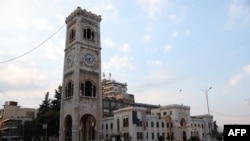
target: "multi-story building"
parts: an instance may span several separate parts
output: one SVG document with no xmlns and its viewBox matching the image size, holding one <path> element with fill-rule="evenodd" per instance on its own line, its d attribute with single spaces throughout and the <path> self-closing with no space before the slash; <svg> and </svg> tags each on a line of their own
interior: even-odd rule
<svg viewBox="0 0 250 141">
<path fill-rule="evenodd" d="M 139 140 L 150 141 L 162 139 L 165 140 L 186 141 L 192 136 L 196 136 L 203 140 L 210 138 L 210 135 L 212 127 L 213 116 L 209 115 L 193 116 L 190 115 L 190 107 L 185 105 L 177 105 L 177 104 L 162 106 L 158 105 L 144 104 L 135 102 L 134 95 L 127 93 L 127 84 L 125 83 L 116 82 L 115 80 L 103 80 L 102 84 L 103 96 L 103 124 L 102 122 L 103 138 L 107 140 L 113 139 L 117 141 L 122 140 Z"/>
<path fill-rule="evenodd" d="M 213 116 L 211 115 L 209 115 L 205 114 L 207 115 L 191 116 L 191 120 L 190 131 L 191 136 L 198 136 L 200 138 L 205 138 L 211 136 L 212 130 L 214 128 L 213 125 Z"/>
<path fill-rule="evenodd" d="M 150 141 L 153 140 L 157 140 L 161 137 L 165 139 L 166 138 L 170 139 L 170 135 L 172 135 L 173 140 L 172 130 L 171 132 L 170 124 L 166 123 L 165 119 L 159 118 L 159 116 L 155 115 L 146 114 L 146 108 L 136 107 L 127 107 L 114 111 L 114 115 L 113 117 L 105 118 L 103 120 L 103 130 L 104 138 L 107 140 L 111 138 L 115 138 L 115 140 L 146 140 Z"/>
<path fill-rule="evenodd" d="M 33 119 L 36 118 L 37 112 L 37 110 L 36 109 L 28 108 L 20 108 L 22 107 L 18 106 L 18 103 L 14 101 L 8 101 L 3 105 L 3 109 L 0 109 L 0 138 L 4 140 L 10 140 L 14 141 L 22 139 L 23 133 L 22 126 L 25 121 L 28 121 Z"/>
<path fill-rule="evenodd" d="M 118 82 L 114 80 L 110 80 L 104 79 L 102 81 L 102 87 L 103 101 L 102 99 L 103 107 L 103 117 L 113 117 L 114 115 L 114 111 L 122 108 L 134 106 L 132 107 L 142 107 L 146 108 L 146 112 L 150 114 L 150 110 L 154 108 L 158 108 L 160 106 L 158 105 L 148 104 L 140 103 L 136 103 L 135 100 L 134 95 L 132 94 L 127 93 L 127 84 L 125 83 Z"/>
</svg>

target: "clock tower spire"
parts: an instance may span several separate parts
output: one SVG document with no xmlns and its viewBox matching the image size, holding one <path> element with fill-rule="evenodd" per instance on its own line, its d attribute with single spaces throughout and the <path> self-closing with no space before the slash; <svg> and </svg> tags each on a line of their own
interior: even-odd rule
<svg viewBox="0 0 250 141">
<path fill-rule="evenodd" d="M 101 56 L 100 33 L 100 28 L 101 16 L 92 13 L 82 9 L 78 7 L 67 17 L 65 21 L 67 25 L 64 64 L 63 74 L 62 91 L 61 103 L 60 118 L 60 141 L 64 141 L 69 140 L 76 141 L 99 140 L 99 135 L 101 130 L 102 112 L 102 105 L 101 82 Z"/>
</svg>

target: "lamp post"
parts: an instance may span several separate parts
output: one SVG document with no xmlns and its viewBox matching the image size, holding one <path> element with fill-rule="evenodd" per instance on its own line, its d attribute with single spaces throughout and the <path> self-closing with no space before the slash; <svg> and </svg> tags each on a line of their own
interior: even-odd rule
<svg viewBox="0 0 250 141">
<path fill-rule="evenodd" d="M 212 87 L 207 88 L 209 89 L 205 88 L 204 91 L 202 88 L 202 91 L 206 92 L 205 93 L 207 105 L 208 113 L 209 116 L 210 114 L 209 108 L 208 97 L 208 91 L 212 89 Z M 211 131 L 210 129 L 211 135 L 210 133 L 211 137 L 212 138 L 213 138 L 212 135 L 213 137 L 212 132 L 212 125 L 211 127 Z"/>
<path fill-rule="evenodd" d="M 202 91 L 206 92 L 205 93 L 207 105 L 208 113 L 209 116 L 210 114 L 209 108 L 208 97 L 208 92 L 211 88 L 212 90 L 212 87 L 208 88 L 209 89 L 205 88 L 204 91 L 202 88 Z"/>
</svg>

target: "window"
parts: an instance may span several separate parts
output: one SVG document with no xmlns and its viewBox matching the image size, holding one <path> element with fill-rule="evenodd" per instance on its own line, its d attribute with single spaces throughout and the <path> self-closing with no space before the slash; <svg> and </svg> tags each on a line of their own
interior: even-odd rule
<svg viewBox="0 0 250 141">
<path fill-rule="evenodd" d="M 117 121 L 117 130 L 120 131 L 120 123 L 118 118 Z"/>
<path fill-rule="evenodd" d="M 105 107 L 109 107 L 109 101 L 107 100 L 103 100 L 103 106 Z"/>
<path fill-rule="evenodd" d="M 87 28 L 83 30 L 83 38 L 91 40 L 94 40 L 94 32 L 89 28 Z"/>
<path fill-rule="evenodd" d="M 156 127 L 159 128 L 159 122 L 156 122 Z"/>
<path fill-rule="evenodd" d="M 69 84 L 66 85 L 65 95 L 66 93 L 65 97 L 66 95 L 66 98 L 72 97 L 73 95 L 73 88 L 74 86 L 72 82 L 71 81 L 67 83 Z"/>
<path fill-rule="evenodd" d="M 167 115 L 167 112 L 163 112 L 163 115 Z"/>
<path fill-rule="evenodd" d="M 152 121 L 151 123 L 151 127 L 154 127 L 154 123 Z"/>
<path fill-rule="evenodd" d="M 164 122 L 162 122 L 162 128 L 164 128 Z"/>
<path fill-rule="evenodd" d="M 86 81 L 85 83 L 81 83 L 80 86 L 80 95 L 83 96 L 92 97 L 96 97 L 96 93 L 97 89 L 96 91 L 96 86 L 91 83 L 90 81 Z"/>
<path fill-rule="evenodd" d="M 154 133 L 152 133 L 152 140 L 154 140 Z"/>
<path fill-rule="evenodd" d="M 163 131 L 162 136 L 165 140 L 165 133 Z"/>
<path fill-rule="evenodd" d="M 110 127 L 110 129 L 113 129 L 113 124 L 111 122 Z"/>
<path fill-rule="evenodd" d="M 128 127 L 129 125 L 128 118 L 124 118 L 123 121 L 123 127 Z"/>
<path fill-rule="evenodd" d="M 171 139 L 174 140 L 174 135 L 172 131 L 171 135 Z"/>
<path fill-rule="evenodd" d="M 115 102 L 116 101 L 111 101 L 111 108 L 115 108 L 116 107 Z"/>
<path fill-rule="evenodd" d="M 129 140 L 129 133 L 124 133 L 124 140 L 126 140 L 124 141 Z"/>
<path fill-rule="evenodd" d="M 76 33 L 75 29 L 71 29 L 70 32 L 69 37 L 69 41 L 73 41 L 75 39 L 75 35 Z"/>
<path fill-rule="evenodd" d="M 143 136 L 142 137 L 142 132 L 137 132 L 137 140 L 142 140 Z"/>
<path fill-rule="evenodd" d="M 161 114 L 159 113 L 157 113 L 158 118 L 160 119 L 161 118 Z"/>
<path fill-rule="evenodd" d="M 142 121 L 140 120 L 138 120 L 136 124 L 137 126 L 141 127 L 142 125 Z"/>
<path fill-rule="evenodd" d="M 180 122 L 181 127 L 185 127 L 186 126 L 186 122 L 184 118 L 182 118 Z"/>
</svg>

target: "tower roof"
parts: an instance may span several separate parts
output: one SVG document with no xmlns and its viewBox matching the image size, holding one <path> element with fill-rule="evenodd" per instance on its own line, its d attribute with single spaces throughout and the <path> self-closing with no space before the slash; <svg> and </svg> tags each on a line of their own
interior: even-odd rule
<svg viewBox="0 0 250 141">
<path fill-rule="evenodd" d="M 67 23 L 72 20 L 75 16 L 79 16 L 80 15 L 85 17 L 88 18 L 92 19 L 98 22 L 102 21 L 101 20 L 101 16 L 99 15 L 97 15 L 91 12 L 86 10 L 87 9 L 82 9 L 79 7 L 78 7 L 67 17 L 66 18 L 65 22 Z"/>
</svg>

